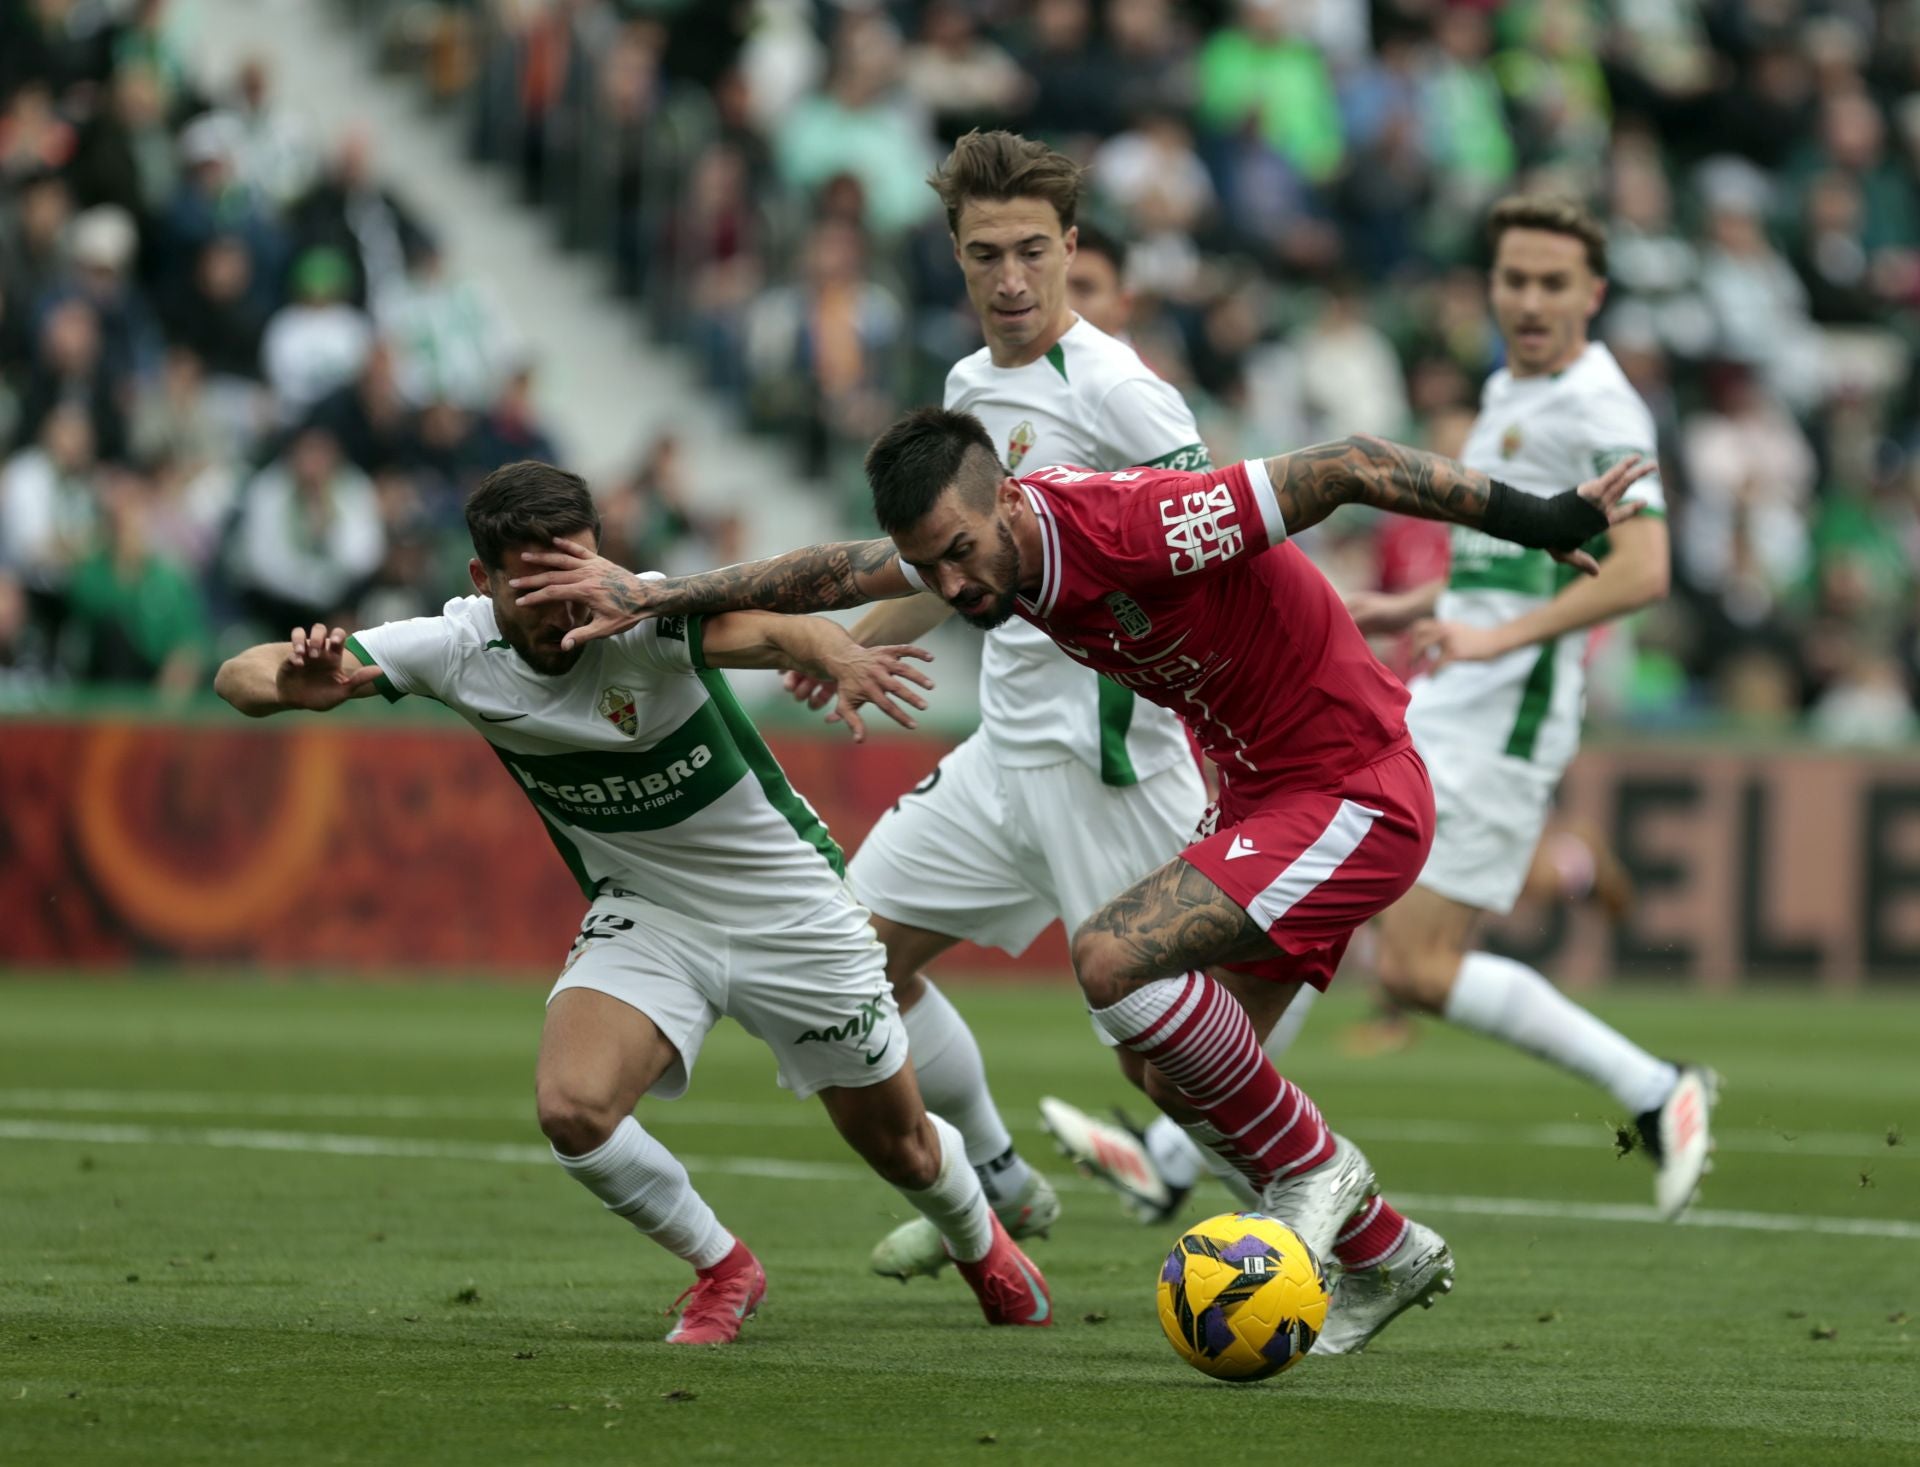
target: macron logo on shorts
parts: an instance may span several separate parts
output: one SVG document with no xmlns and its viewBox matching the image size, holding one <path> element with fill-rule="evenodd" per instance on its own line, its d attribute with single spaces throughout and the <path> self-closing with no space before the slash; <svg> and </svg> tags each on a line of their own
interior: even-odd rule
<svg viewBox="0 0 1920 1467">
<path fill-rule="evenodd" d="M 1232 840 L 1224 858 L 1229 861 L 1243 857 L 1258 854 L 1257 848 L 1245 838 L 1240 836 L 1235 836 Z"/>
</svg>

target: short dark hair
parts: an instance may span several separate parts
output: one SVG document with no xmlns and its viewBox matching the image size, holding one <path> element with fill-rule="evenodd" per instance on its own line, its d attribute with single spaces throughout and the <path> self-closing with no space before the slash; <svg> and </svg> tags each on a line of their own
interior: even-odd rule
<svg viewBox="0 0 1920 1467">
<path fill-rule="evenodd" d="M 992 439 L 980 419 L 971 414 L 932 406 L 911 410 L 891 424 L 870 446 L 864 462 L 879 527 L 889 535 L 913 527 L 931 511 L 944 491 L 964 476 L 971 499 L 984 488 L 986 498 L 1005 475 Z"/>
<path fill-rule="evenodd" d="M 944 204 L 951 233 L 957 236 L 961 210 L 968 200 L 1008 201 L 1028 197 L 1042 198 L 1054 207 L 1063 232 L 1075 225 L 1085 170 L 1071 158 L 1040 143 L 1003 130 L 982 132 L 977 128 L 958 139 L 946 160 L 926 179 Z"/>
<path fill-rule="evenodd" d="M 488 570 L 501 568 L 507 549 L 528 544 L 546 545 L 556 538 L 589 531 L 597 540 L 602 523 L 585 481 L 580 476 L 546 463 L 528 460 L 508 464 L 488 473 L 466 502 L 465 517 L 476 556 Z"/>
<path fill-rule="evenodd" d="M 1595 276 L 1603 279 L 1607 276 L 1608 244 L 1605 228 L 1584 204 L 1568 196 L 1547 194 L 1520 194 L 1504 198 L 1494 205 L 1487 222 L 1487 239 L 1490 250 L 1497 259 L 1500 238 L 1508 229 L 1531 229 L 1565 235 L 1579 240 L 1584 246 L 1589 266 Z"/>
<path fill-rule="evenodd" d="M 1106 258 L 1112 265 L 1117 275 L 1124 281 L 1128 259 L 1129 247 L 1121 238 L 1102 229 L 1098 225 L 1082 222 L 1078 227 L 1076 253 L 1093 253 Z"/>
</svg>

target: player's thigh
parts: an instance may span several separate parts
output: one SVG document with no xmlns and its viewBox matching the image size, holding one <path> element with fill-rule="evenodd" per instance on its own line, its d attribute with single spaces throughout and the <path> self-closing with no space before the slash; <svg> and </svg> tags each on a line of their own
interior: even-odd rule
<svg viewBox="0 0 1920 1467">
<path fill-rule="evenodd" d="M 1008 770 L 1004 776 L 1030 844 L 1040 852 L 1069 934 L 1075 931 L 1107 901 L 1161 867 L 1187 845 L 1207 806 L 1205 788 L 1197 766 L 1185 761 L 1127 787 L 1104 785 L 1097 772 L 1077 759 L 1042 768 Z"/>
<path fill-rule="evenodd" d="M 884 953 L 863 909 L 849 900 L 827 904 L 804 924 L 782 930 L 732 934 L 723 1011 L 766 1045 L 776 1060 L 779 1084 L 804 1098 L 831 1088 L 864 1089 L 890 1080 L 907 1062 L 907 1042 L 896 1002 L 887 982 Z"/>
<path fill-rule="evenodd" d="M 1116 1003 L 1138 984 L 1262 955 L 1268 947 L 1264 932 L 1247 911 L 1207 874 L 1183 858 L 1167 862 L 1102 905 L 1073 933 L 1072 952 L 1076 976 L 1091 1006 L 1102 1009 Z"/>
<path fill-rule="evenodd" d="M 549 996 L 535 1081 L 543 1106 L 561 1102 L 627 1113 L 643 1093 L 670 1100 L 685 1093 L 702 1044 L 721 1014 L 714 995 L 726 956 L 727 940 L 721 929 L 629 899 L 601 897 L 589 909 L 561 974 Z"/>
<path fill-rule="evenodd" d="M 1322 789 L 1285 792 L 1248 811 L 1228 812 L 1217 830 L 1188 847 L 1182 857 L 1214 881 L 1268 939 L 1266 951 L 1222 959 L 1238 971 L 1276 983 L 1304 982 L 1323 990 L 1333 978 L 1353 932 L 1411 889 L 1426 859 L 1434 823 L 1431 790 L 1421 760 L 1409 750 L 1389 756 Z"/>
<path fill-rule="evenodd" d="M 886 972 L 889 984 L 903 1012 L 912 1008 L 925 992 L 924 970 L 933 960 L 956 945 L 957 939 L 943 933 L 930 931 L 873 914 L 872 927 L 885 952 Z"/>
<path fill-rule="evenodd" d="M 857 900 L 873 914 L 900 927 L 1020 953 L 1054 919 L 1059 908 L 1037 857 L 1012 835 L 1006 792 L 986 738 L 977 733 L 947 755 L 925 781 L 901 797 L 874 826 L 849 865 L 848 882 Z"/>
</svg>

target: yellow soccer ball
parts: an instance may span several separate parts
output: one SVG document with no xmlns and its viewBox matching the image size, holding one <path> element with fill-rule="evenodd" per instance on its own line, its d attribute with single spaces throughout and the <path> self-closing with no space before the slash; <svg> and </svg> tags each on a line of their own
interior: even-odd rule
<svg viewBox="0 0 1920 1467">
<path fill-rule="evenodd" d="M 1183 1360 L 1203 1373 L 1221 1380 L 1254 1381 L 1285 1371 L 1309 1351 L 1324 1326 L 1331 1298 L 1322 1264 L 1289 1227 L 1260 1213 L 1228 1213 L 1203 1221 L 1183 1234 L 1167 1257 L 1158 1283 L 1158 1313 L 1166 1337 Z"/>
</svg>

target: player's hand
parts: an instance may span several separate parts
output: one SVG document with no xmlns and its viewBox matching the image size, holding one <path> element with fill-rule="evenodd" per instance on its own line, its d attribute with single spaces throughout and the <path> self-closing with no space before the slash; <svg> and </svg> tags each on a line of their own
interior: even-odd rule
<svg viewBox="0 0 1920 1467">
<path fill-rule="evenodd" d="M 896 699 L 922 711 L 928 706 L 912 685 L 931 690 L 934 684 L 928 676 L 909 664 L 908 659 L 931 662 L 933 655 L 918 647 L 897 645 L 868 648 L 850 643 L 847 648 L 835 654 L 826 668 L 835 687 L 835 708 L 826 721 L 845 723 L 857 744 L 865 739 L 865 727 L 857 711 L 862 705 L 870 705 L 906 729 L 917 727 L 912 716 L 894 703 Z"/>
<path fill-rule="evenodd" d="M 369 665 L 349 670 L 344 667 L 345 644 L 348 634 L 344 628 L 329 628 L 317 622 L 309 629 L 295 627 L 291 632 L 289 653 L 276 670 L 275 680 L 276 692 L 283 706 L 325 712 L 350 699 L 358 688 L 372 683 L 382 675 L 380 667 Z"/>
<path fill-rule="evenodd" d="M 1493 660 L 1513 650 L 1502 637 L 1498 628 L 1486 628 L 1428 618 L 1416 624 L 1412 630 L 1413 662 L 1411 675 L 1435 674 L 1450 664 L 1459 661 L 1476 662 Z"/>
<path fill-rule="evenodd" d="M 783 674 L 783 684 L 787 692 L 808 708 L 816 711 L 837 699 L 837 683 L 828 679 L 815 677 L 798 671 L 791 670 Z"/>
<path fill-rule="evenodd" d="M 1629 487 L 1657 471 L 1657 463 L 1629 454 L 1600 475 L 1577 486 L 1576 492 L 1606 513 L 1609 526 L 1617 525 L 1639 513 L 1642 507 L 1640 503 L 1622 503 L 1622 497 Z M 1599 567 L 1594 557 L 1584 549 L 1551 553 L 1554 558 L 1587 575 L 1597 574 Z"/>
<path fill-rule="evenodd" d="M 651 607 L 650 582 L 602 557 L 580 542 L 556 537 L 550 550 L 525 551 L 523 558 L 527 564 L 544 567 L 536 573 L 510 579 L 508 584 L 519 593 L 515 604 L 530 607 L 560 600 L 582 606 L 591 613 L 590 621 L 567 632 L 561 645 L 568 650 L 585 641 L 617 635 L 658 612 Z"/>
</svg>

